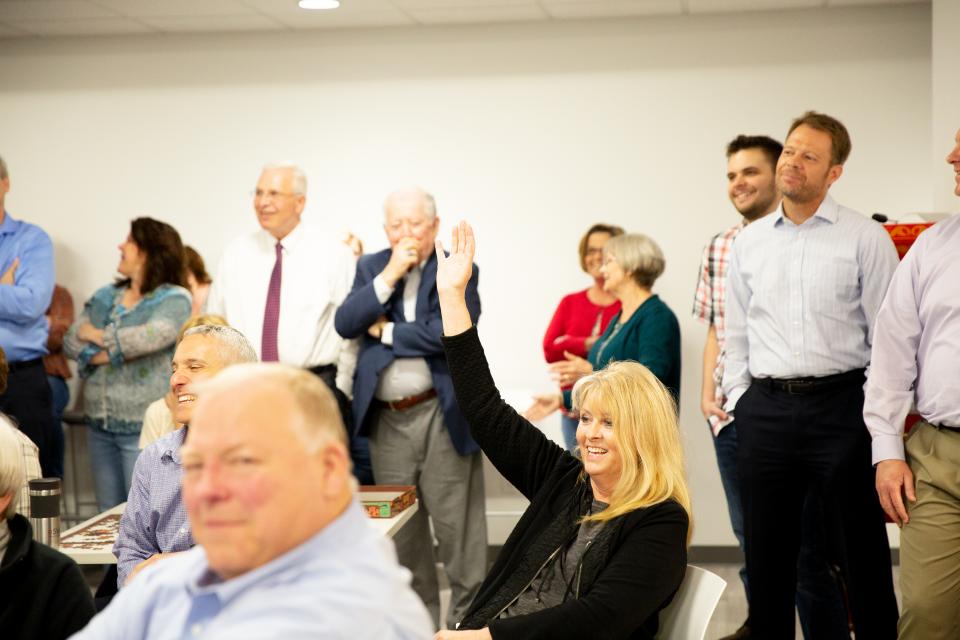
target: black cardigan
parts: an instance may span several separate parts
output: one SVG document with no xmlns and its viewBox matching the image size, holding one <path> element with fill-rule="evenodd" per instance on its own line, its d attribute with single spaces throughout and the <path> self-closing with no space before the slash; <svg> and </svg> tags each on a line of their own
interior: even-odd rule
<svg viewBox="0 0 960 640">
<path fill-rule="evenodd" d="M 60 552 L 32 540 L 32 531 L 29 520 L 18 514 L 8 521 L 11 535 L 8 546 L 0 564 L 0 634 L 3 638 L 61 640 L 84 628 L 95 612 L 90 589 L 76 563 Z"/>
<path fill-rule="evenodd" d="M 553 551 L 576 534 L 579 519 L 593 499 L 589 482 L 581 480 L 582 463 L 552 442 L 502 400 L 492 378 L 475 327 L 459 335 L 444 338 L 444 346 L 459 405 L 470 426 L 472 435 L 494 465 L 530 502 L 465 615 L 460 628 L 476 629 L 488 626 L 494 639 L 653 639 L 658 627 L 658 612 L 670 602 L 685 575 L 688 516 L 678 502 L 670 501 L 630 512 L 606 523 L 594 543 L 583 555 L 578 597 L 555 607 L 519 617 L 497 620 L 497 615 L 524 589 Z"/>
</svg>

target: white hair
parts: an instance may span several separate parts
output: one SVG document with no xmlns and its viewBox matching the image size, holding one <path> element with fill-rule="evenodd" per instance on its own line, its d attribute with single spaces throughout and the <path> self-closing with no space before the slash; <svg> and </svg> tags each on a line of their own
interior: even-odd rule
<svg viewBox="0 0 960 640">
<path fill-rule="evenodd" d="M 16 428 L 4 418 L 0 416 L 0 497 L 11 495 L 11 500 L 4 512 L 0 514 L 5 519 L 11 519 L 16 512 L 18 504 L 18 497 L 25 481 L 21 444 L 13 430 Z"/>
<path fill-rule="evenodd" d="M 391 205 L 397 202 L 404 202 L 415 201 L 419 203 L 422 212 L 431 220 L 435 219 L 437 214 L 437 209 L 435 199 L 430 193 L 419 187 L 409 187 L 400 189 L 394 191 L 388 195 L 384 202 L 384 210 L 385 220 L 388 215 L 388 210 Z"/>
<path fill-rule="evenodd" d="M 262 171 L 275 170 L 286 170 L 292 172 L 293 182 L 293 194 L 306 196 L 307 191 L 307 179 L 304 171 L 297 165 L 291 162 L 281 162 L 279 163 L 269 163 L 263 166 Z"/>
<path fill-rule="evenodd" d="M 228 365 L 257 362 L 258 358 L 254 349 L 244 335 L 239 331 L 232 327 L 221 325 L 199 325 L 185 331 L 183 337 L 195 335 L 208 337 L 216 340 L 219 344 L 218 353 L 224 364 Z"/>
</svg>

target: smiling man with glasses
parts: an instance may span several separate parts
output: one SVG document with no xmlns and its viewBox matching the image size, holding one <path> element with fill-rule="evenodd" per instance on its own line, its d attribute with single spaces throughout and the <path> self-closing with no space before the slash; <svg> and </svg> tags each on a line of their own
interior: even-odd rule
<svg viewBox="0 0 960 640">
<path fill-rule="evenodd" d="M 206 305 L 206 312 L 220 315 L 249 338 L 262 361 L 273 361 L 311 370 L 329 386 L 336 396 L 345 422 L 350 423 L 349 403 L 356 353 L 354 344 L 339 337 L 333 327 L 334 313 L 349 291 L 354 277 L 356 261 L 350 249 L 338 240 L 302 219 L 306 203 L 307 180 L 302 168 L 292 164 L 269 164 L 263 168 L 251 198 L 260 229 L 236 239 L 224 250 Z M 372 482 L 367 461 L 361 447 L 353 446 L 355 469 L 361 482 Z"/>
</svg>

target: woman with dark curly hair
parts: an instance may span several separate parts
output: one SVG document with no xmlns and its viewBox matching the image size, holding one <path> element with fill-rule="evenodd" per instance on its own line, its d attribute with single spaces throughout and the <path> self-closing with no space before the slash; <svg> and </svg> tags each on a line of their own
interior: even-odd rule
<svg viewBox="0 0 960 640">
<path fill-rule="evenodd" d="M 99 289 L 86 303 L 83 312 L 73 324 L 64 339 L 64 350 L 68 357 L 77 360 L 80 377 L 85 380 L 83 410 L 89 429 L 89 448 L 98 507 L 103 511 L 126 500 L 134 464 L 139 451 L 138 442 L 145 410 L 150 403 L 164 395 L 168 387 L 170 363 L 178 330 L 190 315 L 191 297 L 185 286 L 184 250 L 179 234 L 168 224 L 144 217 L 132 221 L 129 235 L 119 246 L 121 256 L 117 270 L 121 276 L 112 284 Z"/>
</svg>

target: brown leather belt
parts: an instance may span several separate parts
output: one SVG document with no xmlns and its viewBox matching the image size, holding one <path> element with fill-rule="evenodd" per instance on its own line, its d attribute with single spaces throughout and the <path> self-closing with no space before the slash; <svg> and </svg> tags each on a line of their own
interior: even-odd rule
<svg viewBox="0 0 960 640">
<path fill-rule="evenodd" d="M 432 388 L 419 394 L 396 400 L 390 401 L 385 401 L 374 398 L 374 403 L 379 407 L 395 411 L 404 411 L 433 398 L 437 396 L 436 388 Z"/>
</svg>

